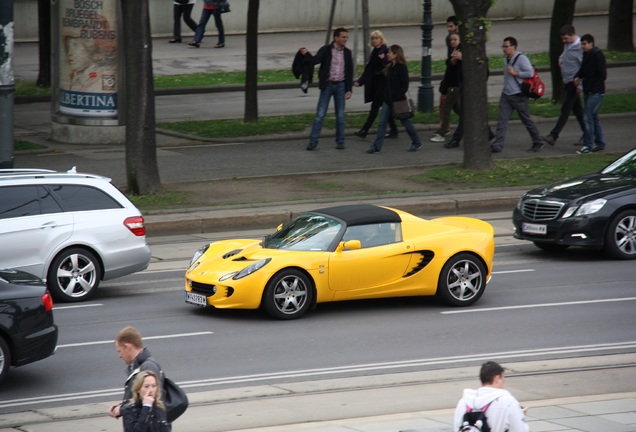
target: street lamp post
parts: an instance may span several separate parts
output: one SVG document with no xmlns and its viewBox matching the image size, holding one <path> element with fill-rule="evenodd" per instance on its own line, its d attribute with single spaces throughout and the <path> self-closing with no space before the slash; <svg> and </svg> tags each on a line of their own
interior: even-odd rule
<svg viewBox="0 0 636 432">
<path fill-rule="evenodd" d="M 432 42 L 432 31 L 433 27 L 431 9 L 431 0 L 423 0 L 423 21 L 421 26 L 422 32 L 422 47 L 421 70 L 421 83 L 418 90 L 418 111 L 423 112 L 432 112 L 434 107 L 433 99 L 433 87 L 431 81 L 431 64 Z"/>
</svg>

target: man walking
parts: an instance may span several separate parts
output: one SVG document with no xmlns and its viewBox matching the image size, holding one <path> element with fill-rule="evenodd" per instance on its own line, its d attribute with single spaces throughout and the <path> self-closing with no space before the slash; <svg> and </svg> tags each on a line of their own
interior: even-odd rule
<svg viewBox="0 0 636 432">
<path fill-rule="evenodd" d="M 505 377 L 505 369 L 496 362 L 490 361 L 483 364 L 480 371 L 480 379 L 482 386 L 478 389 L 464 389 L 463 396 L 456 408 L 454 416 L 454 430 L 458 431 L 464 425 L 466 413 L 477 411 L 483 412 L 491 432 L 529 432 L 529 427 L 525 420 L 526 409 L 522 408 L 517 400 L 512 396 L 510 392 L 504 389 Z"/>
<path fill-rule="evenodd" d="M 571 111 L 573 112 L 579 124 L 583 137 L 585 133 L 585 128 L 583 107 L 580 100 L 578 87 L 574 83 L 575 74 L 579 71 L 582 62 L 583 54 L 580 37 L 576 36 L 574 26 L 567 24 L 561 28 L 560 33 L 561 39 L 564 44 L 564 49 L 559 58 L 559 64 L 564 85 L 564 93 L 562 102 L 560 115 L 555 126 L 548 135 L 544 136 L 543 140 L 550 145 L 555 145 L 561 131 L 567 122 Z"/>
<path fill-rule="evenodd" d="M 502 46 L 504 54 L 504 84 L 499 103 L 499 112 L 495 139 L 491 146 L 491 153 L 499 153 L 503 150 L 509 119 L 515 110 L 532 138 L 532 147 L 527 151 L 538 152 L 544 146 L 540 133 L 529 112 L 528 97 L 521 92 L 521 84 L 524 78 L 530 78 L 535 74 L 529 59 L 524 55 L 517 51 L 517 39 L 509 36 L 504 39 Z"/>
<path fill-rule="evenodd" d="M 606 60 L 601 50 L 594 45 L 594 37 L 590 34 L 586 34 L 581 37 L 581 42 L 583 53 L 583 59 L 580 70 L 576 74 L 574 81 L 577 86 L 582 79 L 585 105 L 584 115 L 586 126 L 584 141 L 584 146 L 577 153 L 582 154 L 601 151 L 605 150 L 605 140 L 598 113 L 599 108 L 604 96 L 605 86 L 605 82 L 607 77 Z"/>
<path fill-rule="evenodd" d="M 353 83 L 353 62 L 351 50 L 345 47 L 348 40 L 348 31 L 343 28 L 337 28 L 333 34 L 333 42 L 320 48 L 313 58 L 313 65 L 320 64 L 320 68 L 318 73 L 320 94 L 316 113 L 311 131 L 307 150 L 313 150 L 317 147 L 323 123 L 332 96 L 334 100 L 336 119 L 336 139 L 337 149 L 344 149 L 345 135 L 345 100 L 351 99 Z M 304 48 L 300 48 L 301 54 L 305 55 L 308 51 Z"/>
<path fill-rule="evenodd" d="M 125 384 L 123 401 L 119 404 L 111 406 L 108 414 L 115 419 L 121 417 L 124 404 L 132 398 L 132 383 L 137 373 L 144 370 L 151 370 L 159 380 L 163 391 L 163 376 L 160 365 L 151 355 L 149 351 L 144 347 L 141 335 L 138 330 L 133 327 L 129 326 L 121 330 L 117 335 L 115 339 L 115 346 L 120 358 L 127 364 L 127 378 Z"/>
</svg>

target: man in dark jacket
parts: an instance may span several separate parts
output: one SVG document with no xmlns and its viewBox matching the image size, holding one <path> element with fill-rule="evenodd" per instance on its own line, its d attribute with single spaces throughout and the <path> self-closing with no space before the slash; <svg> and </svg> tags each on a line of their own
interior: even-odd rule
<svg viewBox="0 0 636 432">
<path fill-rule="evenodd" d="M 594 46 L 594 38 L 591 34 L 586 34 L 581 37 L 581 45 L 583 52 L 583 58 L 580 70 L 575 74 L 574 83 L 577 87 L 579 83 L 582 79 L 584 102 L 585 100 L 584 116 L 586 127 L 584 139 L 584 146 L 576 153 L 583 154 L 593 152 L 601 151 L 605 149 L 605 141 L 598 114 L 598 111 L 604 95 L 605 87 L 605 83 L 607 76 L 606 61 L 602 52 L 599 48 Z"/>
<path fill-rule="evenodd" d="M 133 327 L 129 326 L 121 330 L 117 335 L 115 339 L 115 346 L 120 357 L 127 365 L 127 378 L 125 384 L 123 402 L 119 404 L 111 406 L 109 413 L 110 417 L 118 418 L 123 415 L 122 408 L 123 404 L 130 400 L 132 396 L 132 384 L 137 373 L 144 370 L 149 370 L 159 377 L 163 395 L 163 376 L 160 365 L 151 355 L 147 348 L 144 348 L 141 335 L 138 330 Z"/>
<path fill-rule="evenodd" d="M 348 37 L 348 31 L 343 28 L 339 28 L 334 31 L 332 43 L 324 46 L 313 57 L 313 64 L 320 64 L 320 68 L 318 73 L 320 94 L 316 113 L 311 132 L 307 150 L 314 150 L 317 146 L 324 120 L 332 95 L 334 99 L 336 118 L 336 137 L 337 149 L 344 149 L 345 133 L 345 119 L 344 115 L 345 101 L 351 98 L 353 82 L 353 62 L 351 50 L 345 47 Z M 299 49 L 303 55 L 308 51 L 304 48 Z"/>
</svg>

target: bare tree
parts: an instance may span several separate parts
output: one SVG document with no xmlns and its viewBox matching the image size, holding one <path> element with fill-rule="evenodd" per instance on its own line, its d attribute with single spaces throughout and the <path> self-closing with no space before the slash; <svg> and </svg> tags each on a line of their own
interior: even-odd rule
<svg viewBox="0 0 636 432">
<path fill-rule="evenodd" d="M 607 49 L 623 52 L 634 52 L 633 33 L 633 0 L 611 0 L 609 7 L 609 15 L 608 44 Z"/>
<path fill-rule="evenodd" d="M 486 39 L 487 29 L 486 16 L 494 0 L 450 0 L 454 8 L 459 24 L 462 52 L 463 77 L 472 77 L 463 81 L 462 120 L 464 128 L 464 154 L 463 167 L 471 169 L 484 170 L 491 169 L 493 165 L 488 137 L 488 98 L 487 94 L 488 60 L 486 53 Z"/>
<path fill-rule="evenodd" d="M 162 192 L 162 187 L 159 175 L 156 152 L 156 129 L 154 91 L 152 60 L 152 44 L 148 4 L 148 0 L 121 0 L 122 21 L 123 35 L 118 39 L 123 42 L 118 49 L 124 49 L 125 76 L 124 103 L 124 117 L 126 128 L 126 168 L 128 189 L 129 193 L 140 195 L 156 194 Z"/>
<path fill-rule="evenodd" d="M 559 62 L 559 57 L 563 50 L 563 44 L 560 37 L 560 30 L 563 25 L 568 24 L 573 24 L 576 0 L 555 0 L 554 3 L 551 21 L 549 51 L 552 85 L 553 92 L 552 97 L 552 102 L 560 102 L 563 94 L 564 88 Z"/>
<path fill-rule="evenodd" d="M 249 0 L 248 4 L 247 21 L 246 48 L 246 72 L 245 95 L 244 123 L 253 123 L 258 121 L 258 100 L 257 95 L 258 87 L 258 23 L 260 0 Z"/>
<path fill-rule="evenodd" d="M 38 0 L 38 29 L 39 35 L 38 39 L 39 57 L 39 71 L 36 83 L 37 86 L 47 88 L 51 87 L 51 0 Z"/>
</svg>

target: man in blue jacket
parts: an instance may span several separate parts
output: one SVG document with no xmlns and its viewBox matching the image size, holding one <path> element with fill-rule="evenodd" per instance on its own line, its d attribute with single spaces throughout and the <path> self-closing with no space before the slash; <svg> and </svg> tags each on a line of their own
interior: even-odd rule
<svg viewBox="0 0 636 432">
<path fill-rule="evenodd" d="M 345 135 L 345 119 L 344 112 L 346 100 L 351 98 L 353 82 L 353 62 L 351 50 L 345 47 L 348 40 L 348 31 L 343 28 L 337 28 L 333 34 L 333 42 L 320 48 L 313 58 L 313 65 L 320 64 L 320 68 L 318 73 L 320 94 L 316 114 L 311 131 L 307 150 L 315 150 L 318 144 L 324 118 L 332 96 L 334 100 L 336 117 L 336 139 L 337 149 L 344 149 Z M 303 55 L 308 52 L 304 47 L 299 50 Z"/>
</svg>

